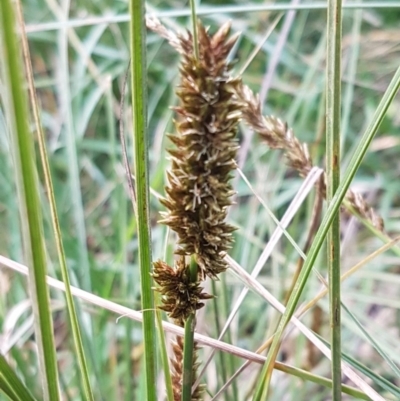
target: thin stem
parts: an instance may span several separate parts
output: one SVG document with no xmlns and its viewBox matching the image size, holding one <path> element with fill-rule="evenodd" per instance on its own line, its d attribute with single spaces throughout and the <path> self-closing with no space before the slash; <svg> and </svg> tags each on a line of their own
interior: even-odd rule
<svg viewBox="0 0 400 401">
<path fill-rule="evenodd" d="M 197 25 L 196 18 L 197 20 L 196 11 L 195 0 L 190 0 L 190 4 L 193 29 L 193 45 L 195 57 L 198 61 L 199 57 L 198 37 L 197 32 Z"/>
<path fill-rule="evenodd" d="M 62 239 L 61 230 L 57 213 L 56 204 L 47 153 L 44 134 L 40 119 L 39 108 L 34 83 L 33 74 L 29 49 L 27 38 L 24 29 L 25 25 L 23 17 L 21 1 L 17 1 L 17 15 L 22 33 L 22 46 L 28 83 L 30 99 L 35 123 L 38 134 L 38 140 L 40 156 L 42 164 L 46 191 L 48 195 L 52 223 L 55 237 L 56 245 L 63 281 L 66 286 L 66 297 L 67 309 L 69 318 L 79 367 L 82 377 L 81 376 L 85 396 L 87 400 L 94 400 L 89 378 L 89 374 L 80 331 L 76 309 L 70 289 L 70 281 Z"/>
<path fill-rule="evenodd" d="M 194 343 L 194 334 L 196 322 L 195 312 L 192 312 L 185 322 L 184 348 L 183 349 L 183 366 L 182 389 L 182 401 L 190 401 L 191 399 L 194 367 L 193 365 Z M 190 4 L 193 30 L 193 47 L 196 60 L 199 60 L 199 51 L 197 29 L 196 15 L 195 0 L 190 0 Z M 189 269 L 190 273 L 190 281 L 194 283 L 198 280 L 198 267 L 192 255 Z"/>
<path fill-rule="evenodd" d="M 147 112 L 145 35 L 146 31 L 145 22 L 144 1 L 130 0 L 131 22 L 130 26 L 131 44 L 131 55 L 132 59 L 131 67 L 133 126 L 134 155 L 136 179 L 135 186 L 137 201 L 137 217 L 141 290 L 141 305 L 143 312 L 143 330 L 145 362 L 146 392 L 148 401 L 156 401 L 156 337 L 154 304 L 151 273 L 151 242 L 149 212 L 148 157 Z"/>
<path fill-rule="evenodd" d="M 327 47 L 327 70 L 326 115 L 327 139 L 326 143 L 327 163 L 327 199 L 328 205 L 332 205 L 332 200 L 339 185 L 340 179 L 340 117 L 341 95 L 341 36 L 342 4 L 341 0 L 330 0 L 328 4 Z M 332 356 L 331 363 L 333 385 L 332 390 L 332 397 L 334 401 L 341 401 L 341 317 L 340 294 L 340 214 L 336 212 L 327 236 L 328 246 L 329 293 L 330 311 L 331 343 Z"/>
<path fill-rule="evenodd" d="M 192 388 L 194 367 L 193 368 L 194 343 L 194 335 L 196 322 L 195 313 L 191 313 L 185 322 L 184 346 L 183 351 L 183 367 L 182 390 L 182 401 L 190 401 L 191 399 Z M 195 283 L 198 279 L 198 267 L 192 255 L 189 269 L 190 273 L 190 281 Z"/>
<path fill-rule="evenodd" d="M 193 370 L 194 338 L 195 320 L 195 315 L 196 314 L 192 313 L 185 322 L 185 327 L 183 360 L 183 368 L 182 391 L 182 401 L 190 401 L 191 399 Z"/>
<path fill-rule="evenodd" d="M 24 247 L 24 256 L 29 266 L 28 283 L 34 318 L 35 340 L 38 348 L 39 370 L 41 378 L 43 391 L 43 400 L 56 401 L 60 399 L 56 351 L 54 341 L 54 334 L 48 286 L 46 282 L 46 269 L 47 263 L 43 237 L 42 217 L 38 187 L 33 136 L 28 127 L 27 101 L 23 85 L 19 47 L 16 35 L 14 9 L 11 0 L 1 0 L 0 5 L 0 55 L 4 61 L 4 82 L 3 82 L 10 126 L 11 146 L 14 162 L 20 212 L 22 235 Z"/>
</svg>

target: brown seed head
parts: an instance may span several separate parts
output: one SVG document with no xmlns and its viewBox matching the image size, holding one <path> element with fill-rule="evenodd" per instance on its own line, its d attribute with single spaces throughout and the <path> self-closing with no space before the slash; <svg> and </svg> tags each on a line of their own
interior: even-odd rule
<svg viewBox="0 0 400 401">
<path fill-rule="evenodd" d="M 200 269 L 200 277 L 208 276 L 214 278 L 228 267 L 223 259 L 225 252 L 229 249 L 234 228 L 225 222 L 228 206 L 232 204 L 231 197 L 234 193 L 230 183 L 231 174 L 235 167 L 235 159 L 238 146 L 236 138 L 237 126 L 241 117 L 241 103 L 236 96 L 236 92 L 241 83 L 240 79 L 232 79 L 229 74 L 230 66 L 226 59 L 237 37 L 228 38 L 229 24 L 224 25 L 214 36 L 210 36 L 200 23 L 198 29 L 199 59 L 194 57 L 191 33 L 185 37 L 179 36 L 183 56 L 183 60 L 180 68 L 181 80 L 177 93 L 181 101 L 181 106 L 174 108 L 178 115 L 175 134 L 168 136 L 177 147 L 169 150 L 173 162 L 167 178 L 166 197 L 162 202 L 168 210 L 164 213 L 162 222 L 168 225 L 177 233 L 179 238 L 177 254 L 186 255 L 195 255 L 196 261 Z"/>
<path fill-rule="evenodd" d="M 200 301 L 212 298 L 212 296 L 204 292 L 202 287 L 200 287 L 200 282 L 190 282 L 189 267 L 185 264 L 183 256 L 176 263 L 175 269 L 171 267 L 163 261 L 154 262 L 153 278 L 160 287 L 155 289 L 162 294 L 162 301 L 163 305 L 159 307 L 168 313 L 169 317 L 175 320 L 178 325 L 183 326 L 184 322 L 189 315 L 205 305 Z"/>
</svg>

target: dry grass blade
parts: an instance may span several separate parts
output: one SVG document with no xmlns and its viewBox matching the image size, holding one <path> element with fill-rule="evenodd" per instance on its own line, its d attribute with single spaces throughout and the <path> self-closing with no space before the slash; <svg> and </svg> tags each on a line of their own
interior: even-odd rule
<svg viewBox="0 0 400 401">
<path fill-rule="evenodd" d="M 120 316 L 117 320 L 122 317 L 126 317 L 139 322 L 143 322 L 143 316 L 142 312 L 136 311 L 100 297 L 70 285 L 71 292 L 74 296 L 91 304 L 115 313 Z M 248 359 L 258 363 L 264 363 L 266 358 L 257 354 L 209 337 L 201 334 L 195 333 L 195 340 L 201 345 L 206 345 L 224 352 L 228 352 L 241 358 Z M 0 265 L 11 269 L 25 275 L 25 277 L 28 273 L 28 269 L 26 266 L 0 255 Z M 163 329 L 167 332 L 180 336 L 184 336 L 184 329 L 176 325 L 163 321 Z M 63 282 L 47 276 L 47 283 L 52 287 L 65 292 L 65 286 Z"/>
</svg>

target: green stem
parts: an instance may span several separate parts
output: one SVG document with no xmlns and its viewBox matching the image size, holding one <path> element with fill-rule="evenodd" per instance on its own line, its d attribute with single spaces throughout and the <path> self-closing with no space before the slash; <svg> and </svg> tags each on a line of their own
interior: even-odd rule
<svg viewBox="0 0 400 401">
<path fill-rule="evenodd" d="M 17 5 L 17 15 L 22 31 L 22 46 L 28 82 L 30 99 L 35 123 L 38 136 L 39 151 L 43 169 L 44 179 L 46 190 L 48 195 L 51 217 L 57 250 L 63 281 L 65 284 L 65 291 L 68 315 L 70 322 L 73 339 L 84 391 L 85 399 L 93 401 L 94 399 L 89 378 L 89 374 L 80 331 L 77 314 L 70 288 L 70 282 L 67 264 L 62 239 L 61 231 L 56 206 L 53 184 L 52 182 L 45 141 L 45 137 L 41 123 L 38 103 L 35 88 L 29 48 L 24 28 L 24 22 L 21 4 L 18 0 Z"/>
<path fill-rule="evenodd" d="M 195 313 L 191 313 L 185 322 L 185 326 L 183 354 L 183 369 L 182 390 L 182 394 L 181 401 L 190 401 L 191 397 L 193 380 L 193 373 L 194 369 L 193 366 L 194 344 L 194 338 L 195 326 L 196 322 Z M 198 278 L 198 267 L 192 255 L 190 266 L 189 268 L 190 272 L 190 282 L 196 282 Z"/>
<path fill-rule="evenodd" d="M 340 179 L 340 125 L 341 87 L 341 36 L 342 4 L 341 0 L 330 0 L 328 3 L 327 70 L 326 120 L 327 134 L 326 150 L 327 156 L 327 201 L 330 205 L 339 185 Z M 328 250 L 329 291 L 332 355 L 331 364 L 333 385 L 332 390 L 332 400 L 341 401 L 341 318 L 340 295 L 340 216 L 337 212 L 333 219 L 332 224 L 327 236 Z"/>
<path fill-rule="evenodd" d="M 196 314 L 192 313 L 185 322 L 184 346 L 183 359 L 183 369 L 182 392 L 182 401 L 191 401 L 191 392 L 193 380 L 193 365 L 194 343 L 195 316 Z"/>
<path fill-rule="evenodd" d="M 225 384 L 228 378 L 227 371 L 227 367 L 225 361 L 226 359 L 224 353 L 219 353 L 220 365 L 218 369 L 219 373 L 218 378 L 218 384 L 219 386 L 221 381 Z M 213 311 L 214 309 L 215 325 L 216 333 L 220 333 L 221 331 L 220 319 L 221 313 L 219 309 L 219 303 L 216 297 L 212 298 Z M 215 297 L 217 291 L 216 287 L 216 283 L 214 280 L 211 282 L 212 288 L 212 293 Z M 230 395 L 228 391 L 224 393 L 225 400 L 227 400 Z M 235 382 L 231 383 L 234 384 Z"/>
<path fill-rule="evenodd" d="M 54 333 L 52 319 L 52 311 L 46 279 L 46 271 L 47 261 L 43 238 L 42 218 L 38 187 L 33 136 L 28 127 L 27 99 L 25 93 L 18 41 L 16 34 L 15 20 L 13 4 L 10 0 L 0 0 L 0 50 L 3 63 L 3 74 L 2 74 L 4 90 L 10 126 L 11 141 L 20 209 L 22 233 L 25 260 L 29 267 L 28 283 L 34 318 L 35 338 L 38 349 L 39 368 L 42 384 L 44 400 L 55 401 L 60 399 L 58 384 L 57 358 L 54 342 Z"/>
<path fill-rule="evenodd" d="M 146 30 L 145 23 L 144 1 L 130 0 L 131 22 L 130 26 L 131 46 L 131 55 L 132 59 L 131 66 L 132 94 L 134 157 L 136 178 L 135 185 L 137 200 L 136 214 L 138 231 L 139 258 L 141 289 L 141 305 L 143 312 L 143 331 L 147 401 L 156 401 L 156 338 L 155 319 L 151 272 L 151 243 L 149 213 L 148 153 L 147 117 L 146 68 L 145 37 Z"/>
<path fill-rule="evenodd" d="M 198 41 L 197 36 L 198 38 L 197 31 L 197 25 L 196 18 L 197 20 L 196 13 L 195 0 L 190 0 L 191 15 L 193 30 L 193 45 L 195 56 L 195 57 L 198 61 L 199 57 L 199 52 Z"/>
</svg>

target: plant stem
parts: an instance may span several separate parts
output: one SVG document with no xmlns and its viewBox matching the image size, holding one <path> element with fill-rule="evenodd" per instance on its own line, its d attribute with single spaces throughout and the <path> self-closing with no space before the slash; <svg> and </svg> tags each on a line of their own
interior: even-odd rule
<svg viewBox="0 0 400 401">
<path fill-rule="evenodd" d="M 136 215 L 138 231 L 139 255 L 141 290 L 141 305 L 143 312 L 143 331 L 144 345 L 147 401 L 156 401 L 156 337 L 154 303 L 152 287 L 152 279 L 150 275 L 151 267 L 151 243 L 149 213 L 148 157 L 147 114 L 147 105 L 145 36 L 146 32 L 145 23 L 144 1 L 136 0 L 130 0 L 131 22 L 130 26 L 131 46 L 131 55 L 132 59 L 131 66 L 133 125 L 134 156 L 136 177 L 135 185 L 137 200 L 137 211 Z"/>
<path fill-rule="evenodd" d="M 190 0 L 191 15 L 193 30 L 193 46 L 195 57 L 197 60 L 199 57 L 198 36 L 197 33 L 197 24 L 196 19 L 197 21 L 196 13 L 195 0 Z"/>
<path fill-rule="evenodd" d="M 341 85 L 341 36 L 342 4 L 341 0 L 330 0 L 328 4 L 327 47 L 327 71 L 326 119 L 327 135 L 326 147 L 327 159 L 327 203 L 330 205 L 340 183 L 340 129 Z M 331 361 L 332 377 L 332 400 L 341 401 L 341 317 L 340 294 L 340 215 L 336 212 L 327 236 L 328 246 L 329 291 L 330 313 L 331 343 L 332 357 Z"/>
<path fill-rule="evenodd" d="M 57 211 L 53 185 L 50 170 L 45 141 L 45 137 L 40 119 L 39 108 L 35 88 L 29 48 L 26 35 L 21 2 L 17 0 L 17 15 L 22 31 L 22 46 L 28 82 L 29 92 L 34 119 L 38 136 L 39 151 L 43 169 L 45 185 L 49 200 L 49 204 L 57 251 L 63 280 L 66 290 L 65 292 L 68 316 L 70 320 L 71 329 L 78 363 L 81 375 L 85 399 L 90 400 L 94 400 L 94 398 L 90 383 L 89 374 L 80 331 L 77 313 L 70 288 L 70 282 L 68 270 Z"/>
<path fill-rule="evenodd" d="M 194 369 L 193 365 L 194 343 L 194 335 L 196 322 L 195 313 L 191 313 L 185 322 L 184 344 L 183 355 L 183 368 L 182 391 L 182 401 L 191 401 L 191 396 L 193 380 L 193 375 Z M 198 267 L 192 255 L 189 269 L 190 271 L 190 281 L 195 283 L 198 279 Z"/>
<path fill-rule="evenodd" d="M 2 100 L 6 99 L 6 104 L 8 111 L 8 120 L 10 124 L 11 147 L 13 154 L 20 212 L 22 236 L 24 245 L 24 256 L 29 267 L 28 283 L 34 318 L 35 339 L 38 349 L 39 369 L 42 382 L 44 400 L 55 401 L 60 399 L 58 384 L 57 358 L 54 342 L 54 333 L 48 287 L 46 281 L 46 269 L 47 263 L 43 237 L 42 217 L 38 187 L 33 136 L 28 127 L 27 101 L 23 85 L 20 55 L 16 34 L 15 19 L 13 5 L 10 0 L 1 0 L 0 5 L 0 56 L 4 62 L 3 72 L 5 95 Z"/>
</svg>

